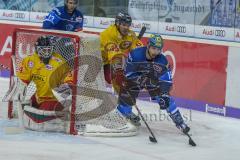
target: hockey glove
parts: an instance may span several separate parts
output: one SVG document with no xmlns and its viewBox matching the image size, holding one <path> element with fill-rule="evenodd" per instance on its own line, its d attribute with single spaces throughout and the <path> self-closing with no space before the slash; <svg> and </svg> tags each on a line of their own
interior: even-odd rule
<svg viewBox="0 0 240 160">
<path fill-rule="evenodd" d="M 166 94 L 164 94 L 160 96 L 156 96 L 155 98 L 157 101 L 159 105 L 161 110 L 167 109 L 169 107 L 170 103 L 170 96 Z"/>
</svg>

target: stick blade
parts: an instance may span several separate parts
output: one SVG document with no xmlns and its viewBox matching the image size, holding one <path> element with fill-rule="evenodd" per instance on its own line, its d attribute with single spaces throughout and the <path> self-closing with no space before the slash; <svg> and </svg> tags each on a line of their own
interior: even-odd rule
<svg viewBox="0 0 240 160">
<path fill-rule="evenodd" d="M 196 144 L 190 137 L 189 142 L 190 145 L 195 147 L 196 145 Z"/>
<path fill-rule="evenodd" d="M 156 138 L 149 136 L 149 140 L 153 143 L 157 143 L 157 142 Z"/>
</svg>

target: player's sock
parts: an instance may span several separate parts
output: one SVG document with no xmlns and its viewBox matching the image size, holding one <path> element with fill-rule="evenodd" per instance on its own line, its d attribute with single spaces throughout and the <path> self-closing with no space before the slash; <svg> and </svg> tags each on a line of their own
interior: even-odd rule
<svg viewBox="0 0 240 160">
<path fill-rule="evenodd" d="M 136 115 L 132 112 L 132 107 L 127 105 L 119 104 L 117 107 L 118 111 L 120 111 L 123 116 L 124 116 L 128 119 L 129 119 L 132 124 L 136 126 L 140 126 L 141 125 L 140 121 L 140 117 Z"/>
<path fill-rule="evenodd" d="M 132 124 L 138 127 L 139 126 L 141 126 L 140 120 L 141 120 L 139 116 L 138 116 L 133 113 L 129 114 L 131 115 L 126 116 L 127 120 L 128 118 Z"/>
<path fill-rule="evenodd" d="M 173 113 L 169 113 L 169 115 L 175 124 L 177 128 L 178 128 L 184 133 L 188 133 L 190 131 L 190 127 L 187 126 L 187 124 L 185 124 L 181 115 L 178 109 L 177 111 Z"/>
<path fill-rule="evenodd" d="M 188 133 L 190 131 L 190 127 L 186 126 L 188 125 L 186 124 L 185 123 L 180 112 L 179 111 L 173 98 L 170 98 L 169 108 L 168 106 L 167 111 L 169 115 L 175 124 L 177 128 L 178 128 L 184 133 Z"/>
</svg>

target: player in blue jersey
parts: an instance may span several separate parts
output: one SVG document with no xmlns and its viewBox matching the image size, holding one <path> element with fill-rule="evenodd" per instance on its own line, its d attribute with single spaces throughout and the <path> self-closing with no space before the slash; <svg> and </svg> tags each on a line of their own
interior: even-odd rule
<svg viewBox="0 0 240 160">
<path fill-rule="evenodd" d="M 152 35 L 149 39 L 148 45 L 144 47 L 137 48 L 131 51 L 126 62 L 124 70 L 125 80 L 123 83 L 119 93 L 119 103 L 117 107 L 120 112 L 125 116 L 131 120 L 131 122 L 138 126 L 140 125 L 140 118 L 132 112 L 132 106 L 136 104 L 136 99 L 140 91 L 145 88 L 149 93 L 151 97 L 157 101 L 161 109 L 165 109 L 173 121 L 180 130 L 185 133 L 188 133 L 190 129 L 185 123 L 176 105 L 174 99 L 170 95 L 170 91 L 173 83 L 171 73 L 172 75 L 167 58 L 162 54 L 163 42 L 163 38 L 159 35 Z M 116 69 L 113 65 L 113 70 Z"/>
<path fill-rule="evenodd" d="M 46 29 L 51 29 L 69 31 L 78 31 L 82 30 L 83 26 L 83 15 L 80 11 L 76 9 L 78 2 L 77 0 L 65 0 L 65 5 L 61 7 L 57 7 L 52 10 L 46 17 L 43 23 L 43 28 Z"/>
</svg>

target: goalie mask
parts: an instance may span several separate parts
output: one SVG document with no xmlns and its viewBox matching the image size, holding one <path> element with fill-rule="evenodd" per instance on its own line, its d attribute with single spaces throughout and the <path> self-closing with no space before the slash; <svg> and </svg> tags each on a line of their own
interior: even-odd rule
<svg viewBox="0 0 240 160">
<path fill-rule="evenodd" d="M 51 38 L 46 36 L 42 36 L 38 38 L 35 44 L 36 51 L 40 58 L 43 62 L 44 64 L 48 64 L 50 59 L 51 59 L 53 53 L 54 47 L 53 43 L 51 42 Z"/>
</svg>

